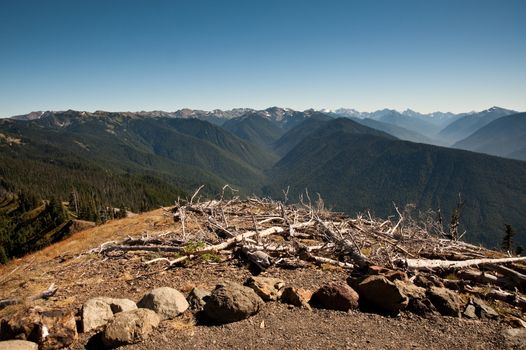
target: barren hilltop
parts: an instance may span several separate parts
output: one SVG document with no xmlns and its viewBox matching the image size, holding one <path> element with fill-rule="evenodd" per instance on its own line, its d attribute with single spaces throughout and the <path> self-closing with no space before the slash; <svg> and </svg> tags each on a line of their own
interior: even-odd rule
<svg viewBox="0 0 526 350">
<path fill-rule="evenodd" d="M 25 339 L 39 344 L 39 349 L 94 349 L 120 347 L 124 349 L 250 348 L 301 349 L 371 348 L 380 349 L 517 349 L 525 346 L 524 312 L 526 299 L 522 293 L 526 284 L 526 259 L 468 244 L 447 235 L 436 222 L 413 219 L 410 210 L 398 210 L 398 216 L 382 220 L 366 215 L 353 218 L 324 209 L 322 200 L 312 203 L 307 197 L 302 204 L 292 205 L 260 198 L 199 200 L 196 193 L 191 199 L 173 206 L 109 222 L 74 234 L 62 241 L 0 267 L 1 338 Z"/>
</svg>

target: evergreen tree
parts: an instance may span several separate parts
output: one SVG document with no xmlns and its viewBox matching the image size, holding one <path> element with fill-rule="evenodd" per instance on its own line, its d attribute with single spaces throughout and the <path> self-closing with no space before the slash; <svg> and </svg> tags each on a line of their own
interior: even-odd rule
<svg viewBox="0 0 526 350">
<path fill-rule="evenodd" d="M 3 246 L 0 246 L 0 264 L 6 264 L 8 261 L 9 260 L 6 252 Z"/>
<path fill-rule="evenodd" d="M 505 233 L 502 242 L 501 246 L 503 250 L 508 251 L 512 249 L 513 238 L 516 234 L 515 230 L 513 229 L 511 225 L 507 224 L 505 224 Z"/>
</svg>

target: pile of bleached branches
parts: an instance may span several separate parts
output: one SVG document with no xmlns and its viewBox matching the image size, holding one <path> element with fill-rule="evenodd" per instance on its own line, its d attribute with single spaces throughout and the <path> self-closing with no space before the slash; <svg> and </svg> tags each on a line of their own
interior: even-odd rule
<svg viewBox="0 0 526 350">
<path fill-rule="evenodd" d="M 172 268 L 205 255 L 213 254 L 223 260 L 242 257 L 263 271 L 272 266 L 284 268 L 300 268 L 314 264 L 333 264 L 345 269 L 366 271 L 368 266 L 375 265 L 406 271 L 414 278 L 418 275 L 426 276 L 438 284 L 467 293 L 480 294 L 526 308 L 526 300 L 521 293 L 526 287 L 526 266 L 522 264 L 526 257 L 515 257 L 457 240 L 444 238 L 446 234 L 431 219 L 412 219 L 410 210 L 399 211 L 395 206 L 398 216 L 381 221 L 366 214 L 352 218 L 342 214 L 325 210 L 321 198 L 313 204 L 308 196 L 306 203 L 302 198 L 299 205 L 289 205 L 270 199 L 250 198 L 242 201 L 237 197 L 227 200 L 222 196 L 216 200 L 194 202 L 199 190 L 189 200 L 165 211 L 172 215 L 179 229 L 173 232 L 165 232 L 154 237 L 131 238 L 119 243 L 112 242 L 104 244 L 93 251 L 109 257 L 143 251 L 156 252 L 160 257 L 144 261 L 145 265 L 166 264 L 166 268 Z"/>
</svg>

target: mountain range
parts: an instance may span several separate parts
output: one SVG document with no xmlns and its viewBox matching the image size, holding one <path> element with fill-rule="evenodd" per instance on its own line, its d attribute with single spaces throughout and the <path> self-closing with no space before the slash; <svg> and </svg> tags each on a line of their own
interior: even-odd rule
<svg viewBox="0 0 526 350">
<path fill-rule="evenodd" d="M 459 118 L 448 125 L 438 133 L 437 137 L 445 142 L 449 145 L 453 145 L 455 143 L 460 141 L 469 136 L 481 128 L 495 120 L 508 115 L 516 114 L 517 112 L 510 110 L 497 107 L 492 107 L 492 108 L 476 113 L 465 115 Z"/>
<path fill-rule="evenodd" d="M 512 158 L 526 161 L 526 113 L 520 113 L 502 117 L 495 120 L 482 127 L 466 138 L 454 144 L 453 147 L 463 149 L 470 150 L 475 152 L 486 153 L 508 158 Z"/>
<path fill-rule="evenodd" d="M 229 111 L 125 112 L 42 112 L 0 120 L 0 188 L 12 192 L 28 192 L 39 198 L 55 197 L 65 200 L 74 193 L 95 212 L 109 206 L 139 211 L 170 203 L 193 192 L 200 184 L 207 184 L 202 195 L 217 194 L 226 183 L 238 189 L 243 194 L 281 196 L 283 189 L 290 187 L 290 198 L 296 197 L 307 189 L 312 193 L 319 193 L 330 207 L 350 213 L 369 211 L 380 216 L 395 214 L 393 202 L 400 207 L 413 202 L 418 210 L 440 209 L 446 219 L 456 204 L 460 193 L 464 201 L 462 223 L 467 232 L 466 239 L 492 246 L 498 245 L 505 222 L 518 230 L 517 241 L 526 245 L 526 222 L 523 211 L 526 199 L 526 162 L 433 145 L 433 139 L 450 125 L 465 120 L 466 115 L 442 114 L 415 116 L 416 112 L 384 110 L 370 117 L 347 114 L 344 118 L 341 111 L 327 113 L 311 110 L 302 112 L 274 107 L 266 110 L 237 109 Z M 490 135 L 497 135 L 495 127 L 505 136 L 509 127 L 519 130 L 515 123 L 522 123 L 521 113 L 484 124 L 488 117 L 483 117 L 480 137 L 473 134 L 472 142 L 459 143 L 454 146 L 489 153 L 495 148 L 493 143 L 475 146 Z M 520 132 L 515 134 L 512 148 L 495 154 L 511 157 L 524 151 Z M 512 113 L 492 110 L 489 114 Z M 502 146 L 503 141 L 497 136 L 496 143 Z"/>
</svg>

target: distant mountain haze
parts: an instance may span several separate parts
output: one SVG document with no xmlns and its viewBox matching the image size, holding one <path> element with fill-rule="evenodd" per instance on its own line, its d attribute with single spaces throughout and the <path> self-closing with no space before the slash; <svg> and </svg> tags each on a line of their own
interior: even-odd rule
<svg viewBox="0 0 526 350">
<path fill-rule="evenodd" d="M 349 118 L 356 122 L 369 127 L 375 129 L 383 131 L 400 139 L 419 143 L 436 144 L 440 144 L 439 140 L 432 139 L 421 134 L 415 131 L 410 130 L 396 125 L 368 118 L 359 119 L 361 118 L 350 117 L 352 118 Z"/>
<path fill-rule="evenodd" d="M 360 119 L 367 123 L 371 124 L 370 119 L 375 121 L 394 126 L 402 129 L 393 129 L 394 132 L 405 133 L 409 140 L 421 138 L 418 134 L 426 138 L 424 140 L 429 141 L 434 144 L 442 144 L 439 139 L 434 140 L 437 133 L 442 129 L 465 114 L 459 114 L 438 112 L 427 114 L 418 113 L 409 109 L 402 112 L 389 109 L 385 109 L 372 112 L 359 112 L 353 109 L 336 109 L 333 113 L 341 116 Z M 410 137 L 405 130 L 415 133 Z"/>
<path fill-rule="evenodd" d="M 518 112 L 498 107 L 492 107 L 492 108 L 476 113 L 466 115 L 453 122 L 438 133 L 437 138 L 447 143 L 447 145 L 451 145 L 467 137 L 491 122 L 507 115 L 514 114 Z"/>
<path fill-rule="evenodd" d="M 453 147 L 463 149 L 510 158 L 518 159 L 526 161 L 526 113 L 519 113 L 499 118 L 482 127 L 466 138 L 454 144 Z"/>
</svg>

